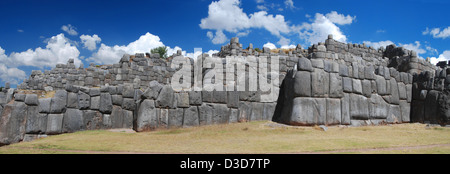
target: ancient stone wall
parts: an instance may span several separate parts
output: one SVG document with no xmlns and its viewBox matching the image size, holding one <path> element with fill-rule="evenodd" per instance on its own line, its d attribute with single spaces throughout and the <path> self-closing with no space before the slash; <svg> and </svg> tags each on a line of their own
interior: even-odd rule
<svg viewBox="0 0 450 174">
<path fill-rule="evenodd" d="M 376 50 L 365 45 L 341 43 L 337 41 L 330 35 L 326 42 L 315 44 L 304 50 L 299 44 L 295 49 L 291 49 L 286 53 L 283 49 L 275 53 L 266 47 L 259 52 L 251 45 L 244 50 L 238 38 L 232 38 L 230 44 L 222 47 L 220 52 L 211 56 L 204 54 L 195 59 L 182 57 L 180 50 L 165 61 L 156 54 L 148 54 L 124 55 L 118 64 L 97 66 L 92 64 L 87 68 L 76 68 L 72 59 L 66 64 L 60 64 L 50 71 L 33 71 L 30 77 L 18 86 L 19 90 L 5 88 L 0 94 L 0 144 L 8 144 L 50 135 L 86 130 L 121 128 L 131 128 L 137 131 L 145 131 L 164 128 L 183 127 L 262 120 L 270 120 L 293 125 L 351 125 L 355 126 L 377 124 L 419 122 L 436 119 L 427 113 L 439 112 L 447 116 L 447 88 L 448 84 L 447 69 L 434 66 L 424 60 L 418 58 L 416 53 L 393 45 Z M 174 82 L 183 82 L 191 79 L 189 86 L 183 86 L 182 90 L 174 90 Z M 55 95 L 50 99 L 29 90 L 44 90 Z M 209 84 L 219 85 L 213 90 L 200 89 Z M 245 85 L 244 90 L 239 90 L 237 85 Z M 249 89 L 252 84 L 256 85 L 257 89 Z M 228 66 L 234 63 L 244 66 Z M 188 62 L 180 66 L 179 62 Z M 261 89 L 269 87 L 269 91 Z"/>
</svg>

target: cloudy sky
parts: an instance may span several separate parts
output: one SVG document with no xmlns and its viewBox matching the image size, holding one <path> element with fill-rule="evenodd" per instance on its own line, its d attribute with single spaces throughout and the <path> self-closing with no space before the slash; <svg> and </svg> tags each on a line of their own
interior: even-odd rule
<svg viewBox="0 0 450 174">
<path fill-rule="evenodd" d="M 133 54 L 147 52 L 152 48 L 160 46 L 168 46 L 171 54 L 180 48 L 186 56 L 192 56 L 195 48 L 202 48 L 204 52 L 212 53 L 218 50 L 232 38 L 238 36 L 245 47 L 250 43 L 259 48 L 265 46 L 269 47 L 286 48 L 299 44 L 306 48 L 312 44 L 324 41 L 328 34 L 333 34 L 335 39 L 344 42 L 366 44 L 377 48 L 391 44 L 414 50 L 423 58 L 431 57 L 433 62 L 450 59 L 450 14 L 447 9 L 450 5 L 449 0 L 398 0 L 394 1 L 384 0 L 371 1 L 301 0 L 174 0 L 153 0 L 149 1 L 123 0 L 96 1 L 92 0 L 63 1 L 49 0 L 40 1 L 32 0 L 1 0 L 0 5 L 0 86 L 9 81 L 14 87 L 30 75 L 31 70 L 49 70 L 59 63 L 66 63 L 69 58 L 74 58 L 77 65 L 83 63 L 86 68 L 90 63 L 101 64 L 116 64 L 124 53 Z"/>
</svg>

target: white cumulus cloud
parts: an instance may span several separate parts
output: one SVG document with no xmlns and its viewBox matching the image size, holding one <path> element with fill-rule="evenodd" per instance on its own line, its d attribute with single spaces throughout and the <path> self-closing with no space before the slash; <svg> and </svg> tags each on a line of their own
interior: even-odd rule
<svg viewBox="0 0 450 174">
<path fill-rule="evenodd" d="M 446 28 L 445 27 L 442 31 L 440 28 L 436 28 L 430 29 L 427 27 L 425 31 L 422 32 L 423 35 L 432 35 L 434 39 L 435 38 L 440 38 L 445 39 L 449 37 L 450 37 L 450 26 Z"/>
<path fill-rule="evenodd" d="M 445 51 L 436 58 L 437 57 L 432 57 L 431 56 L 430 61 L 432 64 L 436 64 L 441 61 L 450 61 L 450 50 L 447 50 Z"/>
<path fill-rule="evenodd" d="M 362 42 L 366 44 L 366 46 L 371 46 L 376 49 L 378 49 L 382 47 L 384 47 L 384 48 L 389 45 L 393 44 L 395 43 L 389 40 L 387 40 L 385 41 L 374 42 L 368 41 L 364 41 Z"/>
<path fill-rule="evenodd" d="M 17 52 L 13 52 L 8 56 L 0 57 L 0 63 L 6 64 L 10 67 L 29 66 L 41 68 L 48 67 L 53 67 L 57 64 L 62 63 L 66 63 L 71 58 L 75 60 L 75 64 L 79 65 L 82 62 L 79 58 L 80 53 L 76 46 L 72 45 L 70 40 L 65 37 L 64 34 L 59 34 L 46 40 L 47 46 L 44 48 L 39 47 L 35 49 L 29 49 L 25 51 L 16 53 Z"/>
<path fill-rule="evenodd" d="M 61 28 L 61 29 L 70 35 L 74 36 L 78 35 L 78 32 L 77 32 L 75 27 L 70 24 L 66 25 L 63 25 Z"/>
<path fill-rule="evenodd" d="M 269 42 L 263 45 L 263 49 L 264 47 L 272 49 L 277 49 L 277 47 L 272 43 Z"/>
<path fill-rule="evenodd" d="M 97 48 L 97 44 L 101 42 L 101 38 L 98 35 L 94 34 L 93 36 L 87 35 L 81 35 L 80 37 L 82 44 L 83 42 L 84 48 L 86 48 L 91 51 L 95 50 Z"/>
<path fill-rule="evenodd" d="M 329 12 L 331 13 L 326 14 L 326 17 L 332 22 L 336 24 L 343 25 L 351 24 L 356 18 L 356 16 L 352 16 L 348 15 L 346 16 L 342 14 L 339 14 L 335 11 Z"/>
</svg>

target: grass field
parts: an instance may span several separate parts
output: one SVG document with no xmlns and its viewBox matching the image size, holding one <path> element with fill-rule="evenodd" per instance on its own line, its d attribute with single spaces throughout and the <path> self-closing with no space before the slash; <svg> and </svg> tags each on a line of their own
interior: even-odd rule
<svg viewBox="0 0 450 174">
<path fill-rule="evenodd" d="M 26 142 L 0 147 L 0 153 L 12 154 L 19 153 L 46 154 L 61 153 L 65 154 L 70 153 L 105 153 L 109 154 L 126 153 L 201 153 L 218 153 L 222 154 L 235 153 L 255 153 L 259 154 L 300 153 L 368 153 L 372 154 L 383 153 L 405 153 L 450 154 L 450 128 L 436 127 L 427 128 L 422 124 L 410 124 L 362 127 L 330 127 L 326 132 L 317 127 L 296 127 L 284 126 L 274 123 L 265 121 L 263 122 L 256 122 L 175 129 L 141 133 L 134 133 L 104 130 L 98 131 L 87 131 L 48 137 L 30 142 Z"/>
</svg>

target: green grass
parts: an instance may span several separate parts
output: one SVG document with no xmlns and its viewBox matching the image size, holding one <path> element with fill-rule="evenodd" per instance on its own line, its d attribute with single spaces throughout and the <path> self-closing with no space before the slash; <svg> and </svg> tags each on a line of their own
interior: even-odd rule
<svg viewBox="0 0 450 174">
<path fill-rule="evenodd" d="M 441 153 L 450 154 L 450 146 L 413 148 L 409 149 L 370 149 L 374 148 L 392 148 L 429 145 L 450 145 L 450 128 L 439 127 L 428 129 L 422 124 L 409 124 L 365 127 L 331 127 L 325 132 L 312 127 L 278 127 L 268 126 L 269 122 L 251 122 L 222 125 L 216 125 L 176 129 L 160 130 L 152 132 L 136 133 L 113 132 L 105 130 L 79 132 L 48 137 L 30 142 L 24 142 L 8 146 L 0 147 L 0 153 L 87 153 L 252 153 L 313 153 L 317 152 L 324 153 Z"/>
</svg>

